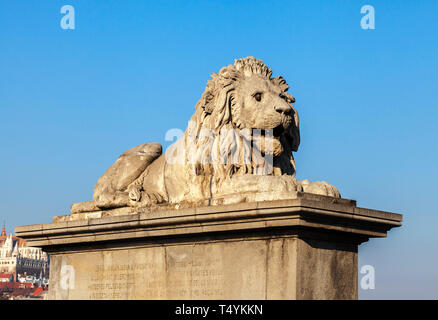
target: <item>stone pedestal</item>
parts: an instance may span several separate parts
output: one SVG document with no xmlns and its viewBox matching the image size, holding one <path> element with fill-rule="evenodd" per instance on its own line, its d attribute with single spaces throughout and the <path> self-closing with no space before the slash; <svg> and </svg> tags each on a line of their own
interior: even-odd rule
<svg viewBox="0 0 438 320">
<path fill-rule="evenodd" d="M 105 216 L 106 212 L 97 212 L 87 219 L 73 215 L 56 218 L 54 223 L 16 227 L 16 236 L 26 239 L 31 246 L 41 247 L 50 254 L 50 281 L 49 298 L 54 299 L 357 299 L 358 265 L 358 245 L 372 237 L 385 237 L 388 230 L 401 225 L 402 216 L 398 214 L 367 209 L 357 207 L 355 201 L 300 193 L 297 199 L 192 208 L 175 210 L 147 210 L 121 215 Z"/>
</svg>

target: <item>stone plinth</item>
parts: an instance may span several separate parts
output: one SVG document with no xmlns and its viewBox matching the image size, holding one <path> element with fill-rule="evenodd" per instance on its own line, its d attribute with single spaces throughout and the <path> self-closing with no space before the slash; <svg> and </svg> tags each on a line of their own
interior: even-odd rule
<svg viewBox="0 0 438 320">
<path fill-rule="evenodd" d="M 51 255 L 49 298 L 56 299 L 357 299 L 358 266 L 357 261 L 359 244 L 373 237 L 385 237 L 388 230 L 401 225 L 402 216 L 398 214 L 367 209 L 357 207 L 355 201 L 303 194 L 296 199 L 191 208 L 175 210 L 160 210 L 122 215 L 74 220 L 70 215 L 53 223 L 16 227 L 16 235 L 27 240 L 29 245 L 40 247 Z"/>
</svg>

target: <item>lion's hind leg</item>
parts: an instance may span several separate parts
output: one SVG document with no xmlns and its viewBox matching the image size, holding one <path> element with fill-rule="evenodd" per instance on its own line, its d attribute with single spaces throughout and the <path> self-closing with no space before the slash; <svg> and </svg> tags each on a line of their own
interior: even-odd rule
<svg viewBox="0 0 438 320">
<path fill-rule="evenodd" d="M 76 203 L 72 204 L 70 211 L 74 213 L 88 212 L 99 211 L 103 209 L 107 209 L 125 207 L 129 205 L 129 197 L 127 192 L 115 191 L 112 193 L 109 192 L 105 193 L 101 193 L 95 200 L 91 201 Z"/>
<path fill-rule="evenodd" d="M 146 143 L 130 149 L 123 153 L 117 160 L 99 179 L 94 189 L 93 201 L 73 204 L 71 207 L 71 212 L 74 213 L 92 211 L 97 211 L 103 209 L 115 208 L 129 206 L 130 200 L 128 186 L 136 180 L 146 169 L 150 164 L 160 156 L 162 152 L 162 146 L 158 143 Z"/>
</svg>

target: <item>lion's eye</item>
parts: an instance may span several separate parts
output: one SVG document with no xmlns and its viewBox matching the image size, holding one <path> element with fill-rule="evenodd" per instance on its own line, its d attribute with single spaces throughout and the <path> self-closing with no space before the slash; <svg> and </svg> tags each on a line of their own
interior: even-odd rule
<svg viewBox="0 0 438 320">
<path fill-rule="evenodd" d="M 262 93 L 258 92 L 259 93 L 256 93 L 252 96 L 254 97 L 256 101 L 260 102 L 262 97 Z"/>
</svg>

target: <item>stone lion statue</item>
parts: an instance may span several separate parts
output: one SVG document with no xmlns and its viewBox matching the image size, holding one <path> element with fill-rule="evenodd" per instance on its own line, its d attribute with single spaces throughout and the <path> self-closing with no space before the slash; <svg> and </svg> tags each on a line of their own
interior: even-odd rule
<svg viewBox="0 0 438 320">
<path fill-rule="evenodd" d="M 123 153 L 98 181 L 94 189 L 93 201 L 73 204 L 71 208 L 72 213 L 84 212 L 123 207 L 148 206 L 163 204 L 172 205 L 186 204 L 191 205 L 207 205 L 294 198 L 299 191 L 340 198 L 340 194 L 335 187 L 325 182 L 300 181 L 295 178 L 296 168 L 292 152 L 297 152 L 300 142 L 299 119 L 296 111 L 292 104 L 296 100 L 288 92 L 289 86 L 281 76 L 272 78 L 272 71 L 262 61 L 252 57 L 235 60 L 234 64 L 223 68 L 217 73 L 213 73 L 200 100 L 183 136 L 177 141 L 163 154 L 161 145 L 157 143 L 146 143 L 133 148 Z"/>
</svg>

